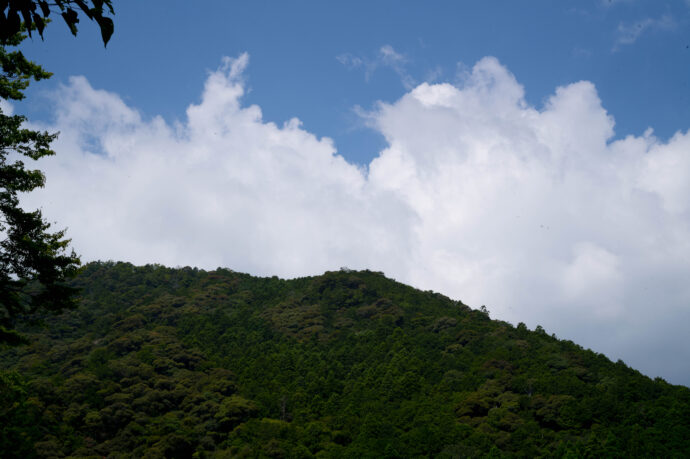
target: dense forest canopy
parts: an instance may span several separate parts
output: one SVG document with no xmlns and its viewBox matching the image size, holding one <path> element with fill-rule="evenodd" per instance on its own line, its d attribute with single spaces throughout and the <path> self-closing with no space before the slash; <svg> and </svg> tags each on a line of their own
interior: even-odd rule
<svg viewBox="0 0 690 459">
<path fill-rule="evenodd" d="M 419 291 L 386 278 L 382 273 L 344 270 L 301 279 L 259 278 L 222 269 L 210 272 L 189 268 L 174 269 L 109 262 L 88 264 L 73 283 L 82 291 L 79 308 L 42 323 L 42 315 L 31 316 L 32 324 L 23 330 L 33 343 L 26 347 L 3 349 L 0 361 L 0 457 L 420 457 L 689 457 L 690 451 L 690 389 L 649 378 L 623 364 L 544 332 L 489 319 L 488 314 L 436 293 Z"/>
</svg>

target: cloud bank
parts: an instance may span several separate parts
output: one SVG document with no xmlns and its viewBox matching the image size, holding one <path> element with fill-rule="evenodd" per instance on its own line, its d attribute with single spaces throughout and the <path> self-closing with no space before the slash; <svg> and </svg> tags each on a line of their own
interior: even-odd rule
<svg viewBox="0 0 690 459">
<path fill-rule="evenodd" d="M 477 307 L 486 304 L 493 317 L 543 328 L 674 383 L 690 384 L 690 350 L 686 329 L 690 314 L 690 132 L 680 132 L 667 141 L 656 139 L 651 131 L 614 141 L 614 120 L 603 108 L 593 84 L 582 81 L 559 88 L 540 109 L 526 103 L 522 86 L 494 57 L 478 61 L 461 85 L 421 83 L 394 103 L 380 103 L 365 115 L 370 125 L 384 135 L 388 145 L 365 170 L 345 161 L 329 138 L 318 138 L 293 119 L 280 126 L 263 120 L 260 107 L 242 105 L 247 54 L 234 59 L 225 58 L 220 68 L 208 76 L 200 103 L 189 107 L 184 121 L 169 125 L 161 118 L 145 119 L 114 94 L 92 88 L 84 77 L 75 77 L 55 94 L 55 122 L 41 127 L 62 132 L 54 147 L 59 154 L 40 163 L 48 178 L 46 188 L 25 197 L 26 207 L 41 207 L 48 219 L 68 228 L 75 248 L 86 260 L 109 259 L 211 268 L 222 266 L 259 275 L 302 276 L 345 267 L 383 270 L 388 276 L 424 289 L 433 289 Z"/>
</svg>

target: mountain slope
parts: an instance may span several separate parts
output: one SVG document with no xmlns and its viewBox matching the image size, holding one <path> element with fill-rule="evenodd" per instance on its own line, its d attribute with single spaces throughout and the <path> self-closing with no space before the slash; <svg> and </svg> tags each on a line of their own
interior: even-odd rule
<svg viewBox="0 0 690 459">
<path fill-rule="evenodd" d="M 33 342 L 30 346 L 2 350 L 0 381 L 0 456 L 223 457 L 237 456 L 256 457 L 484 457 L 587 456 L 596 457 L 690 457 L 690 389 L 647 378 L 624 364 L 544 333 L 490 319 L 488 315 L 438 294 L 419 291 L 385 278 L 381 273 L 340 271 L 302 279 L 258 278 L 221 269 L 212 272 L 108 262 L 87 264 L 76 283 L 83 291 L 80 309 L 45 319 L 47 326 L 27 330 Z"/>
</svg>

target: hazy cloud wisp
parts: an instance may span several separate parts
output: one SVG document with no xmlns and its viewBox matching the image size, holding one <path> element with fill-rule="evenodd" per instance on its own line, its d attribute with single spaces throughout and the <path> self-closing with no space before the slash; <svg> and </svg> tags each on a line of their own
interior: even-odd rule
<svg viewBox="0 0 690 459">
<path fill-rule="evenodd" d="M 614 52 L 619 51 L 621 46 L 634 44 L 644 33 L 655 30 L 671 30 L 676 27 L 676 23 L 670 15 L 665 15 L 658 18 L 647 18 L 631 23 L 622 23 L 618 25 L 616 40 L 612 50 Z"/>
<path fill-rule="evenodd" d="M 396 73 L 405 89 L 410 90 L 416 85 L 415 80 L 408 72 L 405 65 L 408 61 L 406 56 L 397 52 L 391 45 L 387 44 L 380 47 L 375 57 L 372 59 L 356 56 L 350 53 L 345 53 L 337 56 L 336 59 L 343 65 L 350 70 L 362 68 L 365 73 L 365 78 L 368 82 L 377 69 L 386 67 L 391 69 Z"/>
</svg>

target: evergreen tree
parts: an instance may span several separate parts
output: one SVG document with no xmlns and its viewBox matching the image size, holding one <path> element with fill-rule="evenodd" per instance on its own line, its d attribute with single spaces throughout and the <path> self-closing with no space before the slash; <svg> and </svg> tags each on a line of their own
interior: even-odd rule
<svg viewBox="0 0 690 459">
<path fill-rule="evenodd" d="M 74 251 L 69 249 L 64 230 L 51 232 L 49 223 L 44 220 L 40 210 L 28 211 L 19 206 L 19 193 L 29 192 L 45 184 L 45 176 L 41 171 L 27 167 L 24 162 L 27 158 L 34 161 L 54 153 L 50 146 L 57 134 L 23 128 L 26 117 L 5 112 L 0 108 L 0 336 L 0 343 L 17 344 L 24 340 L 15 329 L 16 322 L 23 316 L 40 310 L 57 311 L 74 305 L 76 290 L 65 282 L 75 274 L 80 262 Z M 77 32 L 78 14 L 71 6 L 76 6 L 90 19 L 95 20 L 100 27 L 104 44 L 108 41 L 113 31 L 112 19 L 103 16 L 105 6 L 112 13 L 110 0 L 93 0 L 90 7 L 83 1 L 59 0 L 55 2 L 20 0 L 0 1 L 0 98 L 7 100 L 22 100 L 30 82 L 49 78 L 51 74 L 26 58 L 18 48 L 22 41 L 36 29 L 42 35 L 52 8 L 57 8 L 73 34 Z"/>
</svg>

